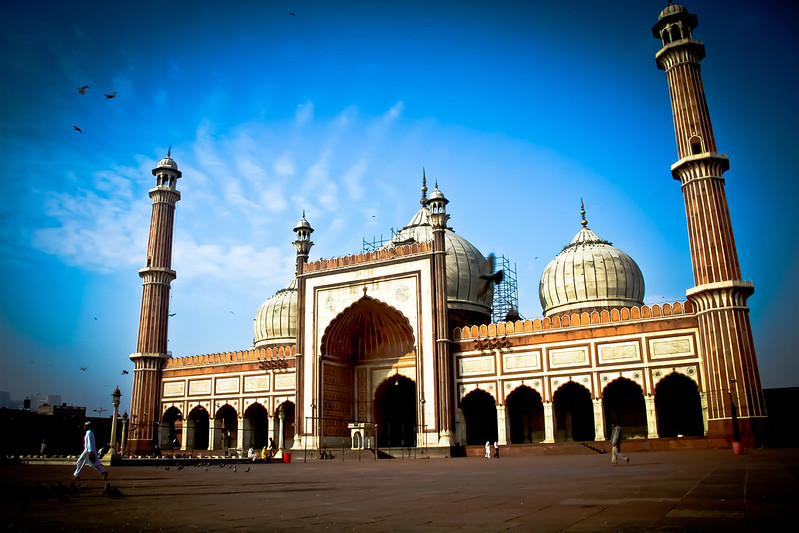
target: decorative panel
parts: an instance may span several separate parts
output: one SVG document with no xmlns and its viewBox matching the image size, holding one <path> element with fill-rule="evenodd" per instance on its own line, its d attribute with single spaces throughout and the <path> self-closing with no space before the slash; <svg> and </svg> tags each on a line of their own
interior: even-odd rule
<svg viewBox="0 0 799 533">
<path fill-rule="evenodd" d="M 178 382 L 164 382 L 164 396 L 183 396 L 185 391 L 185 383 L 182 381 Z"/>
<path fill-rule="evenodd" d="M 651 339 L 649 340 L 651 359 L 660 359 L 674 357 L 686 357 L 695 355 L 693 337 L 689 336 L 682 337 Z"/>
<path fill-rule="evenodd" d="M 549 352 L 550 365 L 553 367 L 558 367 L 580 365 L 588 364 L 588 352 L 587 347 L 579 347 L 555 349 L 551 349 Z"/>
<path fill-rule="evenodd" d="M 291 390 L 295 389 L 296 385 L 296 381 L 295 374 L 291 373 L 287 373 L 283 374 L 274 374 L 274 382 L 275 390 Z"/>
<path fill-rule="evenodd" d="M 541 366 L 540 361 L 541 352 L 538 350 L 527 353 L 507 353 L 503 354 L 503 370 L 508 371 L 540 370 Z"/>
<path fill-rule="evenodd" d="M 599 363 L 609 363 L 633 361 L 640 361 L 639 342 L 631 341 L 633 342 L 627 342 L 608 344 L 602 344 L 598 346 Z"/>
<path fill-rule="evenodd" d="M 269 375 L 259 375 L 255 376 L 244 376 L 244 392 L 261 391 L 265 391 L 269 390 Z"/>
<path fill-rule="evenodd" d="M 205 379 L 203 380 L 194 380 L 189 382 L 189 394 L 192 395 L 206 394 L 206 395 L 211 393 L 211 379 Z"/>
<path fill-rule="evenodd" d="M 237 376 L 232 378 L 220 378 L 216 380 L 216 394 L 237 393 L 239 389 L 239 380 Z"/>
<path fill-rule="evenodd" d="M 491 374 L 495 373 L 494 366 L 495 357 L 491 356 L 485 357 L 477 357 L 463 358 L 459 359 L 459 375 L 463 376 L 485 374 Z"/>
</svg>

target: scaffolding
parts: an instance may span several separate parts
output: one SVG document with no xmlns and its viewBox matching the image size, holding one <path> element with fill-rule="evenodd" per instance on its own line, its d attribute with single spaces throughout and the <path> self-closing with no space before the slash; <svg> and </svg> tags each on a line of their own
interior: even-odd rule
<svg viewBox="0 0 799 533">
<path fill-rule="evenodd" d="M 495 271 L 504 270 L 504 277 L 502 282 L 494 285 L 494 290 L 492 310 L 492 323 L 504 322 L 509 315 L 513 310 L 519 318 L 522 318 L 518 311 L 518 289 L 516 273 L 516 264 L 511 265 L 510 261 L 504 254 L 496 257 Z"/>
<path fill-rule="evenodd" d="M 397 235 L 397 233 L 392 226 L 392 228 L 390 228 L 391 234 L 389 237 L 384 239 L 382 233 L 380 237 L 374 236 L 371 241 L 368 241 L 364 238 L 362 238 L 362 253 L 372 252 L 378 250 Z"/>
</svg>

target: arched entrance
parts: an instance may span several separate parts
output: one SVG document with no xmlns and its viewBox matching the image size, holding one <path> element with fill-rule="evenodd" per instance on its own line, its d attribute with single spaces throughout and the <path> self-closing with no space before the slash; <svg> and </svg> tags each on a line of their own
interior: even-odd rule
<svg viewBox="0 0 799 533">
<path fill-rule="evenodd" d="M 515 444 L 533 443 L 543 441 L 545 436 L 543 403 L 540 394 L 532 388 L 522 385 L 509 394 L 505 401 L 510 428 L 510 443 Z"/>
<path fill-rule="evenodd" d="M 645 401 L 641 387 L 631 380 L 624 378 L 617 378 L 606 386 L 603 392 L 603 402 L 605 434 L 610 437 L 612 425 L 614 421 L 623 428 L 625 436 L 630 437 L 634 436 L 647 437 L 647 422 Z"/>
<path fill-rule="evenodd" d="M 487 392 L 481 389 L 475 389 L 467 394 L 461 401 L 461 408 L 463 412 L 466 429 L 466 440 L 468 445 L 484 445 L 487 441 L 492 443 L 498 439 L 496 403 L 493 397 Z"/>
<path fill-rule="evenodd" d="M 553 398 L 555 417 L 555 441 L 589 441 L 595 439 L 593 405 L 590 392 L 580 384 L 571 381 L 561 386 L 555 393 Z"/>
<path fill-rule="evenodd" d="M 696 383 L 688 377 L 678 373 L 671 373 L 658 382 L 655 389 L 655 407 L 657 415 L 659 437 L 696 436 L 704 436 L 704 424 L 700 397 Z"/>
<path fill-rule="evenodd" d="M 238 430 L 237 423 L 237 414 L 235 409 L 228 404 L 224 404 L 217 412 L 215 418 L 215 442 L 213 443 L 216 448 L 226 451 L 230 448 L 235 448 L 237 445 Z"/>
<path fill-rule="evenodd" d="M 369 377 L 381 372 L 383 377 L 399 367 L 412 367 L 416 362 L 415 340 L 410 322 L 400 311 L 376 299 L 364 295 L 335 318 L 326 329 L 321 341 L 322 360 L 320 372 L 321 388 L 321 401 L 316 401 L 319 433 L 321 437 L 320 446 L 341 446 L 349 443 L 350 433 L 348 426 L 350 422 L 376 422 L 377 408 L 371 404 L 377 399 L 370 392 L 376 390 Z M 403 402 L 409 388 L 413 387 L 412 416 L 404 410 L 408 407 L 404 403 L 394 411 L 395 407 L 381 407 L 380 415 L 392 421 L 390 442 L 415 441 L 416 408 L 415 383 L 410 379 L 411 385 L 397 385 L 402 393 Z M 406 425 L 409 419 L 412 427 L 407 430 L 397 428 Z M 389 439 L 387 423 L 383 439 Z M 383 391 L 381 395 L 394 394 Z M 378 435 L 378 446 L 382 444 Z"/>
<path fill-rule="evenodd" d="M 203 406 L 196 406 L 189 414 L 188 421 L 187 444 L 187 449 L 192 450 L 209 450 L 209 414 Z"/>
<path fill-rule="evenodd" d="M 249 406 L 244 413 L 244 419 L 242 441 L 243 447 L 247 449 L 251 447 L 257 450 L 261 449 L 268 443 L 267 439 L 268 423 L 268 414 L 264 406 L 256 402 Z"/>
<path fill-rule="evenodd" d="M 279 406 L 276 412 L 275 419 L 275 441 L 280 449 L 291 449 L 295 433 L 295 404 L 290 401 L 286 401 Z M 281 412 L 282 414 L 282 426 L 281 423 Z M 281 445 L 282 438 L 282 447 Z"/>
<path fill-rule="evenodd" d="M 183 421 L 182 414 L 177 407 L 173 406 L 165 411 L 163 415 L 159 430 L 159 447 L 163 450 L 171 450 L 180 449 L 182 440 L 182 435 Z"/>
<path fill-rule="evenodd" d="M 379 447 L 412 447 L 416 445 L 416 385 L 414 381 L 406 377 L 398 375 L 389 378 L 379 385 L 375 393 L 374 406 L 374 420 L 377 425 L 377 441 Z"/>
</svg>

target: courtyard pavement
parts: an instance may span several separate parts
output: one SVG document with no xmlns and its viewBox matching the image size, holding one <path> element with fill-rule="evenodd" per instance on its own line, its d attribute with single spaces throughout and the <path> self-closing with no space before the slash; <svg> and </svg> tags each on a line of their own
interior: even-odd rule
<svg viewBox="0 0 799 533">
<path fill-rule="evenodd" d="M 581 531 L 771 531 L 794 527 L 799 511 L 799 449 L 748 450 L 736 457 L 729 449 L 633 453 L 630 462 L 613 468 L 608 454 L 480 458 L 303 461 L 302 454 L 295 454 L 291 464 L 215 464 L 196 466 L 110 466 L 108 482 L 122 494 L 115 497 L 104 493 L 105 484 L 94 470 L 85 467 L 75 493 L 59 486 L 70 487 L 72 467 L 65 465 L 0 465 L 0 514 L 3 531 L 93 531 L 116 532 L 161 531 L 297 531 Z"/>
</svg>

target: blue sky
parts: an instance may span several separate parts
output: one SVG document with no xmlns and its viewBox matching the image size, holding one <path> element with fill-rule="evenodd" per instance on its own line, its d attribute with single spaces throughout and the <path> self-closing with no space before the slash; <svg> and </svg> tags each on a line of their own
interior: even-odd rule
<svg viewBox="0 0 799 533">
<path fill-rule="evenodd" d="M 293 228 L 303 211 L 315 229 L 311 259 L 360 252 L 364 238 L 385 237 L 408 222 L 417 209 L 422 167 L 450 200 L 451 226 L 485 253 L 505 254 L 516 264 L 522 315 L 541 316 L 537 283 L 546 264 L 580 229 L 580 198 L 585 200 L 589 227 L 636 259 L 645 276 L 647 304 L 682 300 L 692 281 L 683 198 L 668 169 L 677 159 L 666 79 L 653 60 L 659 45 L 649 31 L 666 1 L 477 2 L 255 1 L 241 2 L 4 2 L 0 7 L 0 283 L 0 388 L 18 399 L 37 394 L 59 394 L 69 404 L 110 407 L 110 394 L 118 384 L 128 407 L 141 294 L 138 270 L 144 265 L 153 181 L 151 170 L 169 147 L 183 174 L 176 216 L 170 347 L 175 357 L 250 348 L 253 318 L 260 304 L 292 279 L 294 261 Z M 799 40 L 792 26 L 799 10 L 788 2 L 688 1 L 686 7 L 700 17 L 695 36 L 708 46 L 702 72 L 719 150 L 731 156 L 726 188 L 744 277 L 756 284 L 749 304 L 764 387 L 799 386 L 796 330 L 789 312 L 799 300 L 795 161 L 799 115 L 793 59 Z M 90 85 L 84 96 L 75 88 Z"/>
</svg>

